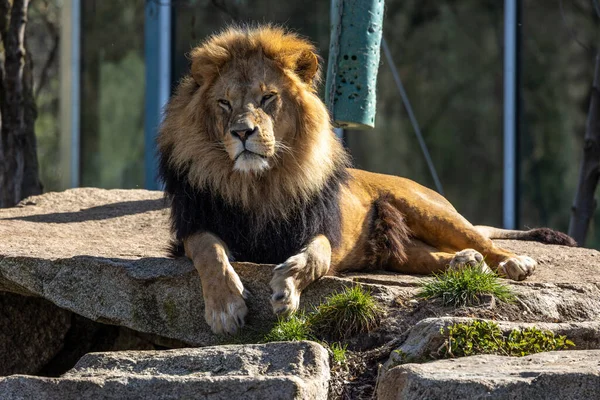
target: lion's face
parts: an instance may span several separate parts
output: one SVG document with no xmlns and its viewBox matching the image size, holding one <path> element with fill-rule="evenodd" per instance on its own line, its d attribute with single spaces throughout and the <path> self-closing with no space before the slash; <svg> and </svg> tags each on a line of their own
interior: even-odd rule
<svg viewBox="0 0 600 400">
<path fill-rule="evenodd" d="M 295 204 L 307 201 L 326 185 L 328 179 L 347 163 L 347 154 L 332 132 L 327 109 L 316 93 L 320 76 L 318 61 L 314 46 L 309 42 L 280 28 L 266 26 L 255 28 L 231 28 L 210 38 L 190 52 L 191 66 L 190 76 L 184 78 L 167 106 L 158 141 L 163 167 L 177 176 L 185 177 L 196 189 L 208 189 L 232 204 L 237 204 L 260 215 L 282 215 Z"/>
<path fill-rule="evenodd" d="M 284 75 L 273 63 L 258 56 L 245 61 L 242 69 L 236 62 L 228 65 L 208 92 L 208 100 L 219 129 L 217 140 L 221 142 L 231 161 L 234 170 L 244 173 L 259 173 L 273 167 L 279 152 L 286 148 L 285 142 L 288 137 L 293 119 L 289 113 L 285 103 L 289 95 Z"/>
</svg>

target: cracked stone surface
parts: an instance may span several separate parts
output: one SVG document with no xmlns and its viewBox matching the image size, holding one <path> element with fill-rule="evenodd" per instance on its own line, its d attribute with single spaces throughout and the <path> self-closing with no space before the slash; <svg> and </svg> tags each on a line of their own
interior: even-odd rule
<svg viewBox="0 0 600 400">
<path fill-rule="evenodd" d="M 572 400 L 597 398 L 600 388 L 600 350 L 583 350 L 581 351 L 560 351 L 543 353 L 522 357 L 509 357 L 484 355 L 437 361 L 421 364 L 404 364 L 388 371 L 378 385 L 377 395 L 379 400 L 401 399 L 405 400 L 422 399 L 504 399 Z"/>
<path fill-rule="evenodd" d="M 141 190 L 107 190 L 91 188 L 80 188 L 28 198 L 15 208 L 0 209 L 0 290 L 44 298 L 61 308 L 81 315 L 94 321 L 127 327 L 137 331 L 173 339 L 195 346 L 220 344 L 227 339 L 213 334 L 204 320 L 203 311 L 204 307 L 200 280 L 191 262 L 185 258 L 174 260 L 166 257 L 166 246 L 169 240 L 168 213 L 160 192 Z M 245 334 L 261 332 L 270 327 L 276 319 L 271 310 L 269 285 L 273 266 L 234 262 L 234 267 L 251 295 L 247 302 L 249 309 Z M 301 306 L 307 307 L 320 302 L 326 296 L 353 282 L 335 277 L 328 277 L 314 284 L 303 294 Z M 365 284 L 380 300 L 390 303 L 396 295 L 395 289 L 376 284 Z"/>
<path fill-rule="evenodd" d="M 238 345 L 159 351 L 150 351 L 91 353 L 83 357 L 74 368 L 59 378 L 51 378 L 16 375 L 0 378 L 0 397 L 4 400 L 14 400 L 43 398 L 49 400 L 82 399 L 205 399 L 209 400 L 252 399 L 311 399 L 318 400 L 326 398 L 330 373 L 327 350 L 315 342 L 295 342 L 254 345 Z"/>
<path fill-rule="evenodd" d="M 213 335 L 203 319 L 203 304 L 200 280 L 191 262 L 186 259 L 171 260 L 165 256 L 169 237 L 168 211 L 162 199 L 162 193 L 142 190 L 110 190 L 81 188 L 29 198 L 16 207 L 0 210 L 0 291 L 43 299 L 60 308 L 97 322 L 125 327 L 145 335 L 156 344 L 167 347 L 216 345 L 232 339 Z M 490 311 L 493 317 L 522 325 L 526 323 L 545 324 L 556 332 L 580 333 L 580 348 L 598 348 L 598 323 L 600 319 L 600 252 L 589 249 L 550 246 L 531 242 L 497 241 L 504 248 L 535 258 L 540 263 L 534 275 L 524 282 L 506 281 L 520 298 L 507 312 L 501 308 Z M 312 285 L 303 293 L 301 306 L 309 308 L 319 303 L 324 297 L 349 285 L 358 283 L 365 286 L 391 311 L 384 323 L 390 335 L 407 335 L 406 346 L 411 346 L 417 355 L 427 353 L 437 338 L 432 333 L 443 320 L 418 323 L 419 319 L 443 315 L 447 311 L 436 309 L 427 313 L 428 303 L 411 300 L 424 277 L 377 272 L 348 274 L 344 277 L 326 277 Z M 234 262 L 234 267 L 251 296 L 248 300 L 249 314 L 243 333 L 260 337 L 275 321 L 269 302 L 272 266 Z M 68 385 L 79 385 L 79 376 L 65 375 Z M 30 378 L 18 377 L 10 381 L 13 388 Z M 47 378 L 31 378 L 32 385 L 45 384 Z M 137 375 L 126 382 L 143 382 L 149 378 Z M 50 359 L 52 351 L 48 350 L 43 356 Z M 409 334 L 405 331 L 413 325 L 417 325 Z M 116 378 L 110 385 L 121 385 Z M 443 369 L 453 364 L 439 364 Z M 57 336 L 65 335 L 62 327 Z M 163 378 L 166 386 L 171 378 Z"/>
</svg>

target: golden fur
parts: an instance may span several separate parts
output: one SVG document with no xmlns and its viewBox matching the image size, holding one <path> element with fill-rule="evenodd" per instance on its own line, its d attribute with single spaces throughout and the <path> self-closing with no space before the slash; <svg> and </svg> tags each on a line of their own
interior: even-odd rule
<svg viewBox="0 0 600 400">
<path fill-rule="evenodd" d="M 331 129 L 327 110 L 316 94 L 316 85 L 319 81 L 318 65 L 313 46 L 295 35 L 285 33 L 281 28 L 264 27 L 248 31 L 231 28 L 208 39 L 205 44 L 191 51 L 192 76 L 184 78 L 165 112 L 166 116 L 158 141 L 159 149 L 172 148 L 171 163 L 178 168 L 190 168 L 190 180 L 198 187 L 207 187 L 218 192 L 229 202 L 242 205 L 246 209 L 279 216 L 289 209 L 289 202 L 305 200 L 321 189 L 338 163 L 347 163 L 347 156 L 339 142 L 330 133 Z M 266 174 L 251 176 L 233 171 L 231 157 L 223 149 L 230 137 L 227 133 L 227 124 L 220 109 L 215 107 L 219 97 L 235 97 L 250 78 L 261 77 L 252 89 L 261 92 L 276 90 L 279 94 L 271 124 L 278 129 L 261 138 L 264 147 L 272 152 L 274 167 Z M 259 124 L 266 125 L 270 118 L 264 115 Z"/>
<path fill-rule="evenodd" d="M 266 253 L 288 244 L 294 252 L 279 260 L 271 282 L 273 311 L 286 314 L 297 309 L 301 290 L 323 275 L 341 271 L 377 268 L 410 273 L 429 273 L 466 264 L 478 264 L 484 259 L 491 268 L 512 279 L 524 279 L 533 272 L 536 262 L 528 257 L 515 255 L 494 245 L 489 238 L 499 231 L 493 228 L 473 227 L 440 195 L 408 179 L 347 169 L 348 156 L 333 133 L 326 107 L 315 93 L 320 74 L 315 48 L 307 41 L 278 27 L 261 26 L 252 28 L 232 28 L 211 37 L 191 52 L 191 75 L 183 79 L 166 110 L 158 141 L 167 195 L 172 201 L 174 230 L 201 275 L 207 320 L 215 333 L 234 332 L 242 325 L 247 311 L 243 286 L 230 264 L 230 259 L 237 254 L 250 254 L 259 259 L 257 248 Z M 502 231 L 505 236 L 526 238 L 524 233 Z M 247 235 L 255 237 L 242 246 L 229 238 L 245 240 Z M 215 220 L 221 211 L 228 216 Z M 223 228 L 224 220 L 233 226 Z M 244 228 L 245 235 L 234 236 Z"/>
</svg>

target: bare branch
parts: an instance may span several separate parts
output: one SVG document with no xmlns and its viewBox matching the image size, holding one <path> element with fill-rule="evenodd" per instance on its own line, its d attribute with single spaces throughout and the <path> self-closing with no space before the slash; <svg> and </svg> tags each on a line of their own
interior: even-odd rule
<svg viewBox="0 0 600 400">
<path fill-rule="evenodd" d="M 12 5 L 8 27 L 3 37 L 5 70 L 4 83 L 5 104 L 3 112 L 3 125 L 2 160 L 3 168 L 1 182 L 2 195 L 0 199 L 0 206 L 6 207 L 14 205 L 25 196 L 42 192 L 37 173 L 37 159 L 34 152 L 36 145 L 33 125 L 35 118 L 35 105 L 33 101 L 31 89 L 31 64 L 28 60 L 25 45 L 25 30 L 29 0 L 12 0 Z"/>
<path fill-rule="evenodd" d="M 584 140 L 584 150 L 581 164 L 578 184 L 575 198 L 571 212 L 571 217 L 568 234 L 575 239 L 580 246 L 584 245 L 589 225 L 596 209 L 596 201 L 594 196 L 600 176 L 600 52 L 596 56 L 596 61 L 587 122 Z"/>
<path fill-rule="evenodd" d="M 7 29 L 11 7 L 10 1 L 8 0 L 0 0 L 0 39 L 3 40 L 6 34 Z"/>
<path fill-rule="evenodd" d="M 53 41 L 53 44 L 51 49 L 46 60 L 43 65 L 40 75 L 39 81 L 35 88 L 35 98 L 37 99 L 41 91 L 47 83 L 50 69 L 54 63 L 56 59 L 58 52 L 60 40 L 60 36 L 59 31 L 55 24 L 49 20 L 45 14 L 41 12 L 41 16 L 45 25 L 51 36 Z"/>
<path fill-rule="evenodd" d="M 577 36 L 577 32 L 570 26 L 568 24 L 566 20 L 565 13 L 564 14 L 563 0 L 559 0 L 559 4 L 560 12 L 563 23 L 574 41 L 583 48 L 588 51 L 590 51 L 590 48 L 580 41 Z"/>
</svg>

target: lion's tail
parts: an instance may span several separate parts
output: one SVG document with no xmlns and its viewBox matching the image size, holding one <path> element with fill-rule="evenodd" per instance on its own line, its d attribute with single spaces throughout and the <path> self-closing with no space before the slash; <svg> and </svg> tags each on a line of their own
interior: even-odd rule
<svg viewBox="0 0 600 400">
<path fill-rule="evenodd" d="M 577 242 L 567 234 L 547 228 L 538 228 L 524 231 L 503 229 L 486 226 L 476 226 L 475 228 L 483 235 L 491 239 L 506 239 L 527 240 L 536 241 L 548 244 L 554 244 L 574 247 L 578 246 Z"/>
</svg>

